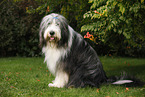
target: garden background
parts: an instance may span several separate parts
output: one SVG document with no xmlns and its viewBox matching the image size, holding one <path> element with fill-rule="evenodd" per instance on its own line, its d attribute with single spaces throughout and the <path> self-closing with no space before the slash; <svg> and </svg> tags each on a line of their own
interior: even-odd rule
<svg viewBox="0 0 145 97">
<path fill-rule="evenodd" d="M 38 37 L 39 30 L 39 26 L 41 21 L 44 16 L 50 13 L 60 13 L 68 19 L 69 23 L 76 31 L 80 33 L 84 36 L 88 33 L 92 36 L 85 38 L 95 49 L 99 55 L 103 56 L 105 55 L 110 56 L 114 55 L 115 56 L 120 56 L 141 57 L 145 57 L 145 4 L 144 0 L 125 0 L 127 1 L 121 0 L 1 0 L 0 3 L 0 57 L 15 56 L 21 56 L 32 57 L 41 56 L 41 51 L 38 46 L 39 42 L 39 35 Z"/>
<path fill-rule="evenodd" d="M 0 97 L 62 97 L 145 97 L 145 86 L 137 87 L 131 87 L 119 85 L 115 86 L 110 84 L 111 85 L 101 85 L 100 88 L 93 88 L 89 87 L 83 88 L 61 88 L 63 89 L 55 88 L 49 88 L 47 84 L 54 80 L 54 76 L 48 71 L 48 69 L 43 61 L 45 59 L 42 56 L 41 48 L 39 48 L 39 26 L 42 19 L 45 15 L 52 13 L 57 13 L 61 14 L 67 18 L 70 25 L 78 32 L 83 35 L 85 40 L 89 42 L 92 47 L 96 50 L 102 63 L 107 76 L 120 75 L 124 72 L 133 75 L 137 78 L 144 82 L 145 82 L 145 41 L 145 4 L 144 0 L 1 0 L 0 3 Z"/>
</svg>

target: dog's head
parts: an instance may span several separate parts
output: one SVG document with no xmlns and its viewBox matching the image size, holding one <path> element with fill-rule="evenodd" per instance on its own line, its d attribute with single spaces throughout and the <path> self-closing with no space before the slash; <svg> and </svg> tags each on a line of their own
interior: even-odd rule
<svg viewBox="0 0 145 97">
<path fill-rule="evenodd" d="M 67 20 L 63 16 L 58 14 L 53 13 L 49 15 L 48 15 L 43 18 L 41 23 L 40 26 L 39 39 L 40 37 L 40 46 L 42 46 L 40 47 L 45 46 L 52 43 L 57 45 L 58 46 L 65 46 L 67 44 L 69 36 L 69 33 Z"/>
</svg>

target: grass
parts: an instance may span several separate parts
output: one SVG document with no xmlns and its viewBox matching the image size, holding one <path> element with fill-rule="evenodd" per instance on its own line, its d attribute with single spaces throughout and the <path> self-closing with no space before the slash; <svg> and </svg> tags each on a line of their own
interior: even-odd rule
<svg viewBox="0 0 145 97">
<path fill-rule="evenodd" d="M 43 58 L 25 58 L 14 57 L 10 58 L 0 58 L 0 97 L 18 97 L 16 96 L 23 97 L 96 97 L 145 97 L 145 86 L 141 87 L 126 87 L 122 86 L 106 85 L 102 85 L 99 89 L 97 88 L 92 88 L 88 87 L 84 88 L 72 88 L 68 89 L 64 88 L 49 88 L 48 85 L 54 78 L 49 72 L 46 66 L 47 65 L 43 63 Z M 121 71 L 126 71 L 127 73 L 135 75 L 138 78 L 145 82 L 145 59 L 129 58 L 120 58 L 114 57 L 116 58 L 110 57 L 100 57 L 102 63 L 106 72 L 107 76 L 116 75 L 120 75 Z"/>
</svg>

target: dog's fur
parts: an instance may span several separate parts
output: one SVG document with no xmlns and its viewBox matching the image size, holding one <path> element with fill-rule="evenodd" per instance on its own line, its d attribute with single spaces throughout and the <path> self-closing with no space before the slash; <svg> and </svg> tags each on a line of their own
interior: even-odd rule
<svg viewBox="0 0 145 97">
<path fill-rule="evenodd" d="M 103 67 L 99 59 L 97 54 L 93 48 L 86 42 L 80 34 L 76 32 L 68 25 L 67 21 L 63 16 L 58 14 L 52 13 L 52 14 L 45 16 L 42 21 L 40 27 L 40 34 L 39 32 L 40 40 L 40 46 L 43 46 L 42 51 L 45 55 L 45 61 L 47 64 L 48 68 L 53 75 L 55 76 L 55 80 L 51 83 L 47 85 L 50 87 L 57 87 L 59 88 L 72 86 L 77 87 L 83 87 L 88 86 L 99 87 L 100 84 L 108 82 L 108 79 L 103 69 Z M 131 82 L 130 80 L 127 82 Z"/>
</svg>

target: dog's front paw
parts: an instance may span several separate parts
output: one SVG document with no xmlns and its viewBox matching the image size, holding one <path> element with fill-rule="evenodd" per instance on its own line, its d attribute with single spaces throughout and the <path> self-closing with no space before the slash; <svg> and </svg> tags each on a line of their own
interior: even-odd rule
<svg viewBox="0 0 145 97">
<path fill-rule="evenodd" d="M 49 82 L 48 86 L 51 87 L 63 88 L 63 85 L 56 84 L 50 83 Z"/>
<path fill-rule="evenodd" d="M 56 86 L 52 83 L 49 83 L 48 86 L 50 87 L 54 87 Z"/>
</svg>

